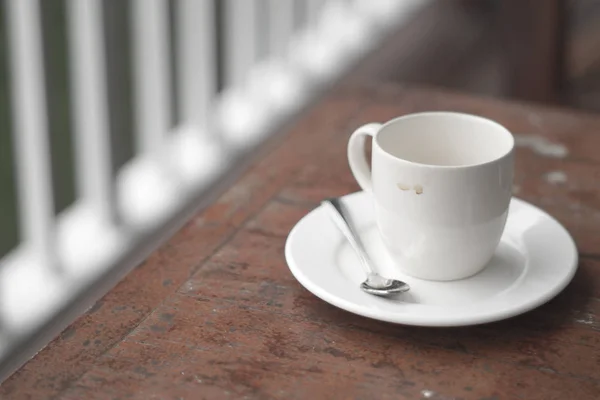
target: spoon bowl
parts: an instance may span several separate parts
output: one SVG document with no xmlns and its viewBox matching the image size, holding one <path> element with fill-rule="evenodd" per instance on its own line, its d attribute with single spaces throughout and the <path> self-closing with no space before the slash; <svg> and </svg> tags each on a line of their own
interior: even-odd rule
<svg viewBox="0 0 600 400">
<path fill-rule="evenodd" d="M 410 286 L 406 283 L 399 280 L 381 277 L 379 274 L 369 274 L 367 278 L 360 286 L 361 289 L 367 293 L 379 296 L 386 296 L 406 292 L 410 290 Z"/>
</svg>

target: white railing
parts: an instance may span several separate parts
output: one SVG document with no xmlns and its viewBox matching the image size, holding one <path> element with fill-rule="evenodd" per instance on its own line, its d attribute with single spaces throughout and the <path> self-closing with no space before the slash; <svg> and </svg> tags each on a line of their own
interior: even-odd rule
<svg viewBox="0 0 600 400">
<path fill-rule="evenodd" d="M 9 40 L 12 115 L 21 243 L 0 261 L 0 380 L 6 377 L 28 354 L 42 346 L 61 329 L 155 246 L 168 230 L 184 219 L 187 211 L 205 203 L 218 184 L 232 175 L 243 159 L 281 123 L 299 111 L 341 76 L 385 34 L 389 26 L 400 22 L 426 1 L 416 0 L 217 0 L 224 16 L 217 25 L 217 3 L 212 0 L 176 0 L 174 40 L 170 38 L 168 0 L 130 0 L 133 86 L 134 90 L 135 156 L 114 176 L 112 169 L 108 97 L 111 76 L 107 76 L 103 9 L 102 0 L 66 0 L 70 74 L 77 201 L 58 216 L 54 214 L 46 98 L 39 0 L 5 0 L 5 19 Z M 179 115 L 173 126 L 172 93 L 176 93 Z M 217 93 L 217 76 L 222 76 L 223 91 Z M 171 72 L 175 72 L 177 88 L 172 90 Z M 175 46 L 176 62 L 171 62 L 171 45 Z"/>
</svg>

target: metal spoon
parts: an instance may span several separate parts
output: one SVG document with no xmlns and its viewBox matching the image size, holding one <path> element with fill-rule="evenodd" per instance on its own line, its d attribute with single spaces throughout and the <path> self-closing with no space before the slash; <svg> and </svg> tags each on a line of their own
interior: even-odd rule
<svg viewBox="0 0 600 400">
<path fill-rule="evenodd" d="M 362 290 L 370 294 L 381 296 L 385 296 L 409 291 L 410 287 L 407 283 L 398 280 L 386 278 L 379 275 L 374 269 L 371 261 L 358 235 L 353 228 L 350 217 L 339 198 L 332 198 L 322 201 L 322 204 L 328 211 L 333 221 L 349 242 L 359 257 L 364 270 L 367 274 L 367 278 L 360 286 Z"/>
</svg>

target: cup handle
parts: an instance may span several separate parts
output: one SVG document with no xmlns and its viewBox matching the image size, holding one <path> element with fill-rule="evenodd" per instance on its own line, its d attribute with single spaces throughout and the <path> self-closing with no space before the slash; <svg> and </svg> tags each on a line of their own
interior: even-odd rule
<svg viewBox="0 0 600 400">
<path fill-rule="evenodd" d="M 365 155 L 365 142 L 366 136 L 374 137 L 381 127 L 381 123 L 371 123 L 362 126 L 355 130 L 349 139 L 347 152 L 348 156 L 349 165 L 352 173 L 358 183 L 363 190 L 368 192 L 372 191 L 372 186 L 371 173 L 368 160 Z"/>
</svg>

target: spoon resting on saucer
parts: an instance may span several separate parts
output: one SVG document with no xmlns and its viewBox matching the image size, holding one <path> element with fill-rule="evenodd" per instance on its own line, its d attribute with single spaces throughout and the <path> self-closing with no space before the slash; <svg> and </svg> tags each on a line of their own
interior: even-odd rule
<svg viewBox="0 0 600 400">
<path fill-rule="evenodd" d="M 391 279 L 380 276 L 375 270 L 369 257 L 358 235 L 353 228 L 350 217 L 339 198 L 332 198 L 322 201 L 322 204 L 328 211 L 333 221 L 351 245 L 359 257 L 362 266 L 367 275 L 366 279 L 360 286 L 362 290 L 370 294 L 381 296 L 386 296 L 405 292 L 411 289 L 407 283 L 395 279 Z"/>
</svg>

